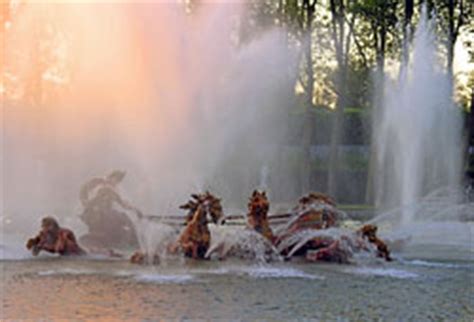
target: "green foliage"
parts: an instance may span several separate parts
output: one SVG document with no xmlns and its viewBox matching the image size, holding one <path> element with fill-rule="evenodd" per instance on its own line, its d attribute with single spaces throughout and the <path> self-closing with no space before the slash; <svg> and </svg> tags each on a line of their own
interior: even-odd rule
<svg viewBox="0 0 474 322">
<path fill-rule="evenodd" d="M 361 49 L 359 54 L 369 57 L 372 64 L 386 56 L 397 54 L 401 43 L 400 39 L 402 35 L 401 31 L 398 27 L 399 22 L 403 19 L 400 18 L 400 1 L 394 0 L 363 0 L 354 2 L 350 9 L 362 18 L 359 22 L 354 37 L 358 37 L 357 41 L 361 43 Z"/>
</svg>

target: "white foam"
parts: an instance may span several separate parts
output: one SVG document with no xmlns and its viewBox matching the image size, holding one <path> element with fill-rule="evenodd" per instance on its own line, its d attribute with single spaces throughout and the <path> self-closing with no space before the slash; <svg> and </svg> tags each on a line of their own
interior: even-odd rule
<svg viewBox="0 0 474 322">
<path fill-rule="evenodd" d="M 473 268 L 474 266 L 473 265 L 465 264 L 444 263 L 439 262 L 435 262 L 419 260 L 411 260 L 407 261 L 402 261 L 403 264 L 418 266 L 422 266 L 438 268 Z"/>
<path fill-rule="evenodd" d="M 193 269 L 192 272 L 198 274 L 207 274 L 220 275 L 224 275 L 231 274 L 233 270 L 234 269 L 232 269 L 228 267 L 218 267 L 220 268 L 210 269 Z"/>
<path fill-rule="evenodd" d="M 182 284 L 190 282 L 195 280 L 195 276 L 187 274 L 179 275 L 174 275 L 152 274 L 139 274 L 134 277 L 134 279 L 140 282 L 154 283 L 159 284 Z"/>
<path fill-rule="evenodd" d="M 300 270 L 292 268 L 286 268 L 270 267 L 262 266 L 260 267 L 251 267 L 243 269 L 242 272 L 252 277 L 257 278 L 292 278 L 309 279 L 313 280 L 318 279 L 324 279 L 324 277 L 306 273 Z"/>
<path fill-rule="evenodd" d="M 121 277 L 125 278 L 129 277 L 135 280 L 140 282 L 144 282 L 162 284 L 179 284 L 188 282 L 195 279 L 193 275 L 185 274 L 177 275 L 179 274 L 171 275 L 166 274 L 146 273 L 138 273 L 136 272 L 123 270 L 111 271 L 88 269 L 61 268 L 61 269 L 48 270 L 42 271 L 37 272 L 37 275 L 42 276 L 74 275 L 101 275 L 106 276 Z"/>
<path fill-rule="evenodd" d="M 312 274 L 305 273 L 305 272 L 294 268 L 286 267 L 257 266 L 256 266 L 230 266 L 225 267 L 221 267 L 213 269 L 202 269 L 192 270 L 193 273 L 200 274 L 230 275 L 249 276 L 253 278 L 291 278 L 312 279 L 310 280 L 319 279 L 324 279 L 324 277 Z"/>
<path fill-rule="evenodd" d="M 120 270 L 116 271 L 108 271 L 97 269 L 72 268 L 58 268 L 60 269 L 48 270 L 40 271 L 36 273 L 39 276 L 49 276 L 72 275 L 76 275 L 74 276 L 83 275 L 102 275 L 106 276 L 125 277 L 135 276 L 135 273 L 131 271 Z"/>
<path fill-rule="evenodd" d="M 419 275 L 415 273 L 404 270 L 397 269 L 391 268 L 385 268 L 363 267 L 359 267 L 355 268 L 350 268 L 342 270 L 347 273 L 360 275 L 371 276 L 382 276 L 403 279 L 413 279 L 418 277 Z"/>
<path fill-rule="evenodd" d="M 62 268 L 63 269 L 59 269 L 42 271 L 37 272 L 37 275 L 42 276 L 67 275 L 89 275 L 98 273 L 98 272 L 91 270 L 84 269 L 80 269 Z"/>
</svg>

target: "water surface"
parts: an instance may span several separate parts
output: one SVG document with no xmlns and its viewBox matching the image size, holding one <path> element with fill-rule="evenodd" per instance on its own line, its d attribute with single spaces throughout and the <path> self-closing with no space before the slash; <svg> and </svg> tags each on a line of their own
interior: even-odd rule
<svg viewBox="0 0 474 322">
<path fill-rule="evenodd" d="M 93 319 L 170 320 L 192 319 L 219 320 L 278 320 L 303 319 L 338 320 L 382 320 L 395 321 L 404 320 L 423 321 L 427 320 L 471 321 L 474 315 L 473 268 L 472 262 L 449 262 L 414 259 L 400 259 L 394 263 L 371 262 L 361 265 L 339 265 L 296 263 L 285 263 L 259 264 L 237 260 L 205 262 L 177 259 L 171 259 L 157 267 L 136 266 L 121 260 L 87 259 L 69 259 L 49 257 L 31 259 L 0 261 L 2 294 L 2 319 Z"/>
</svg>

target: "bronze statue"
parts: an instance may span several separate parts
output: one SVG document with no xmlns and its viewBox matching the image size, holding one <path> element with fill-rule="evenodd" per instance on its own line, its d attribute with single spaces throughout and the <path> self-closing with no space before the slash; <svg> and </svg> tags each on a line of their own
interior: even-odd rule
<svg viewBox="0 0 474 322">
<path fill-rule="evenodd" d="M 370 224 L 366 224 L 368 225 L 365 225 L 358 231 L 364 239 L 366 238 L 369 243 L 374 244 L 377 250 L 377 254 L 378 256 L 383 258 L 387 261 L 392 261 L 392 259 L 388 247 L 385 242 L 384 242 L 376 236 L 377 231 L 378 227 L 374 225 Z"/>
<path fill-rule="evenodd" d="M 36 237 L 29 239 L 26 245 L 27 249 L 32 251 L 33 256 L 37 256 L 41 250 L 62 255 L 82 255 L 86 253 L 77 243 L 74 233 L 68 229 L 60 227 L 56 219 L 52 217 L 43 217 L 41 225 L 41 231 Z"/>
<path fill-rule="evenodd" d="M 191 195 L 192 199 L 180 207 L 180 209 L 189 210 L 186 219 L 186 227 L 182 232 L 177 243 L 171 247 L 171 252 L 175 252 L 180 248 L 186 256 L 196 259 L 205 259 L 208 250 L 210 245 L 211 235 L 208 227 L 209 219 L 213 221 L 216 224 L 222 224 L 225 222 L 224 215 L 220 200 L 209 192 L 207 191 L 203 194 L 195 194 Z"/>
<path fill-rule="evenodd" d="M 80 193 L 80 199 L 84 209 L 79 218 L 87 225 L 89 232 L 85 235 L 81 236 L 80 240 L 83 244 L 92 249 L 96 248 L 100 249 L 109 248 L 130 248 L 138 246 L 138 240 L 136 230 L 134 224 L 127 214 L 128 210 L 134 212 L 138 218 L 142 218 L 143 216 L 139 209 L 133 206 L 121 198 L 117 190 L 117 186 L 123 179 L 125 175 L 125 171 L 116 170 L 104 178 L 94 178 L 85 183 L 81 188 Z"/>
<path fill-rule="evenodd" d="M 207 225 L 208 223 L 206 215 L 206 211 L 202 205 L 198 205 L 191 220 L 188 222 L 186 227 L 180 236 L 179 241 L 179 245 L 183 251 L 186 256 L 195 259 L 204 259 L 207 251 L 210 245 L 210 239 L 211 237 L 209 229 Z"/>
<path fill-rule="evenodd" d="M 188 210 L 188 213 L 186 217 L 186 223 L 189 223 L 192 219 L 197 209 L 198 205 L 203 205 L 204 209 L 211 217 L 210 219 L 216 224 L 224 224 L 225 222 L 223 209 L 221 204 L 221 200 L 212 194 L 207 190 L 204 194 L 192 194 L 191 199 L 187 203 L 180 206 L 180 209 Z"/>
<path fill-rule="evenodd" d="M 256 231 L 261 234 L 271 242 L 273 243 L 275 239 L 273 232 L 270 227 L 268 219 L 269 203 L 267 196 L 265 191 L 261 192 L 255 190 L 249 200 L 248 206 L 247 223 L 250 228 Z"/>
</svg>

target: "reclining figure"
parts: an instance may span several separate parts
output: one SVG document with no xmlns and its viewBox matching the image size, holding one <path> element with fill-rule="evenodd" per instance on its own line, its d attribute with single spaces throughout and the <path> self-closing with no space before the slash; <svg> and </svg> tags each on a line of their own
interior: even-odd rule
<svg viewBox="0 0 474 322">
<path fill-rule="evenodd" d="M 296 216 L 292 221 L 291 219 L 286 232 L 290 234 L 296 231 L 309 228 L 314 229 L 325 229 L 333 227 L 337 225 L 339 219 L 335 201 L 330 197 L 321 193 L 313 192 L 299 199 L 298 204 L 294 210 Z"/>
<path fill-rule="evenodd" d="M 287 256 L 294 243 L 288 243 L 292 237 L 301 232 L 309 230 L 319 230 L 332 228 L 337 226 L 340 215 L 337 210 L 335 201 L 330 197 L 321 193 L 312 192 L 307 195 L 300 198 L 297 205 L 292 212 L 293 214 L 286 226 L 279 233 L 275 243 L 283 254 Z M 308 249 L 314 249 L 322 246 L 321 245 L 329 246 L 330 241 L 322 241 L 323 237 L 319 237 L 314 240 L 309 240 L 306 244 L 301 246 L 295 255 L 304 255 Z"/>
<path fill-rule="evenodd" d="M 352 255 L 346 248 L 341 246 L 341 241 L 337 239 L 324 238 L 318 241 L 319 244 L 318 247 L 314 247 L 314 250 L 311 249 L 306 252 L 305 258 L 310 261 L 319 261 L 332 262 L 342 264 L 346 264 L 350 263 L 349 259 Z M 316 243 L 316 240 L 313 240 L 313 243 Z"/>
<path fill-rule="evenodd" d="M 353 252 L 365 251 L 369 251 L 369 244 L 375 244 L 379 256 L 390 262 L 391 258 L 386 244 L 376 236 L 377 227 L 372 225 L 366 225 L 355 234 L 351 232 L 345 232 L 336 228 L 341 218 L 341 214 L 336 207 L 336 204 L 332 198 L 320 193 L 311 193 L 300 199 L 297 206 L 294 210 L 295 214 L 284 229 L 279 233 L 276 242 L 277 247 L 282 254 L 288 257 L 296 255 L 303 255 L 307 260 L 314 261 L 325 261 L 341 263 L 348 263 Z"/>
<path fill-rule="evenodd" d="M 56 219 L 52 217 L 43 217 L 41 225 L 41 231 L 36 237 L 29 239 L 26 245 L 27 249 L 32 251 L 33 256 L 39 255 L 39 252 L 43 250 L 52 253 L 56 253 L 62 255 L 84 255 L 86 253 L 77 243 L 74 233 L 68 229 L 60 227 Z"/>
</svg>

